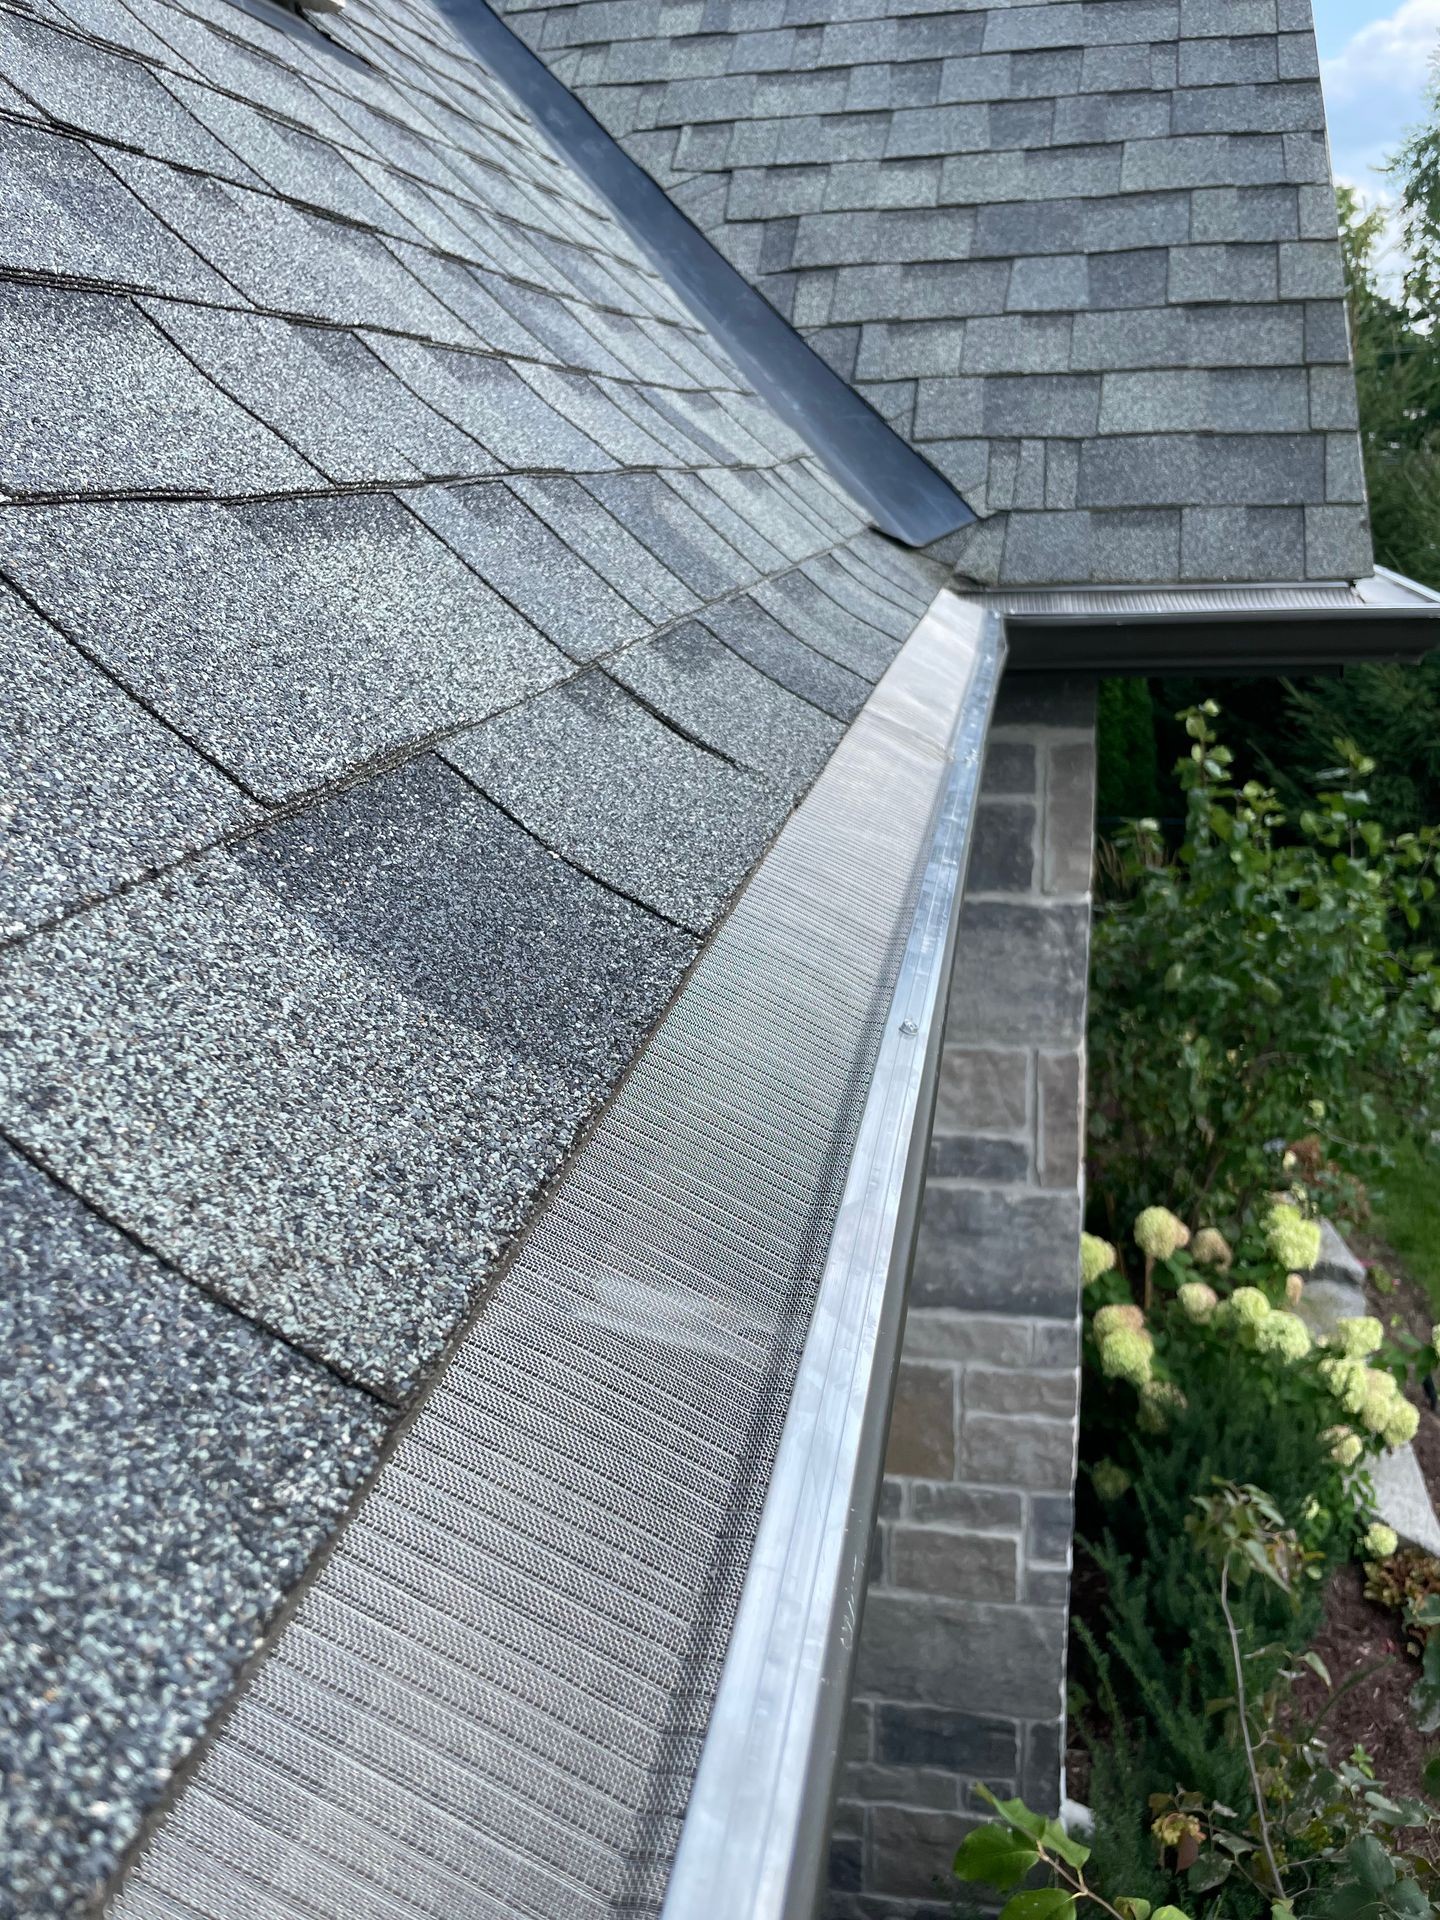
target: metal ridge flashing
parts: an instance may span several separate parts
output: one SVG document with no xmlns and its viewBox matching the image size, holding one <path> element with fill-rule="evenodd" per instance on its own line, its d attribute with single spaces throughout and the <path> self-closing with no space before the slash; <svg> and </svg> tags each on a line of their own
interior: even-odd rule
<svg viewBox="0 0 1440 1920">
<path fill-rule="evenodd" d="M 719 1885 L 727 1920 L 797 1914 L 816 1892 L 892 1388 L 959 886 L 1002 644 L 995 615 L 942 591 L 743 890 L 630 1073 L 566 1168 L 358 1505 L 228 1710 L 167 1814 L 146 1837 L 108 1911 L 119 1920 L 363 1920 L 444 1913 L 476 1920 L 635 1920 L 665 1912 L 714 1915 Z"/>
<path fill-rule="evenodd" d="M 986 727 L 1003 658 L 998 616 L 986 612 L 977 644 L 970 699 L 959 710 L 919 891 L 747 1577 L 663 1910 L 663 1920 L 714 1920 L 717 1888 L 726 1888 L 726 1920 L 771 1920 L 811 1914 L 818 1902 L 901 1339 L 955 937 Z M 962 603 L 942 592 L 915 639 L 929 645 L 953 644 L 964 626 Z"/>
<path fill-rule="evenodd" d="M 483 0 L 439 0 L 441 12 L 488 69 L 507 85 L 565 158 L 603 199 L 675 292 L 723 345 L 757 390 L 886 534 L 912 547 L 926 546 L 977 518 L 958 492 L 846 381 L 839 376 L 731 263 Z"/>
</svg>

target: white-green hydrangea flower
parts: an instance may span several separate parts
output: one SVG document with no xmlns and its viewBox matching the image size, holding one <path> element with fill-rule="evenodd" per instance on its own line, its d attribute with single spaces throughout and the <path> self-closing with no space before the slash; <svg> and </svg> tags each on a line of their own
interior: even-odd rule
<svg viewBox="0 0 1440 1920">
<path fill-rule="evenodd" d="M 1172 1414 L 1184 1411 L 1188 1404 L 1182 1391 L 1173 1383 L 1150 1378 L 1140 1386 L 1137 1423 L 1141 1430 L 1150 1434 L 1160 1434 L 1168 1429 Z"/>
<path fill-rule="evenodd" d="M 1382 1434 L 1394 1416 L 1396 1405 L 1404 1397 L 1388 1373 L 1381 1373 L 1377 1367 L 1366 1367 L 1362 1401 L 1357 1408 L 1360 1426 L 1375 1434 Z"/>
<path fill-rule="evenodd" d="M 1095 1336 L 1102 1343 L 1116 1332 L 1123 1331 L 1142 1332 L 1145 1326 L 1143 1311 L 1139 1306 L 1132 1303 L 1118 1303 L 1102 1306 L 1095 1314 L 1093 1324 Z"/>
<path fill-rule="evenodd" d="M 1371 1316 L 1344 1318 L 1337 1322 L 1329 1343 L 1351 1358 L 1362 1359 L 1378 1350 L 1383 1340 L 1383 1328 L 1379 1319 Z"/>
<path fill-rule="evenodd" d="M 1347 1468 L 1355 1464 L 1363 1452 L 1363 1442 L 1358 1434 L 1346 1426 L 1333 1426 L 1320 1435 L 1331 1459 L 1341 1466 Z"/>
<path fill-rule="evenodd" d="M 1194 1322 L 1204 1322 L 1212 1316 L 1218 1303 L 1218 1297 L 1214 1289 L 1203 1281 L 1186 1281 L 1177 1290 L 1177 1299 L 1185 1315 Z"/>
<path fill-rule="evenodd" d="M 1366 1403 L 1366 1381 L 1369 1370 L 1360 1361 L 1339 1357 L 1332 1357 L 1321 1361 L 1318 1371 L 1328 1388 L 1349 1414 L 1358 1414 Z"/>
<path fill-rule="evenodd" d="M 1440 1323 L 1432 1325 L 1430 1333 L 1430 1343 L 1433 1348 L 1440 1352 Z"/>
<path fill-rule="evenodd" d="M 1304 1278 L 1298 1273 L 1291 1273 L 1286 1277 L 1285 1289 L 1286 1301 L 1292 1306 L 1298 1306 L 1304 1295 Z"/>
<path fill-rule="evenodd" d="M 1176 1251 L 1187 1246 L 1190 1240 L 1189 1230 L 1174 1213 L 1164 1207 L 1154 1206 L 1143 1210 L 1135 1220 L 1134 1235 L 1137 1244 L 1149 1259 L 1167 1259 Z"/>
<path fill-rule="evenodd" d="M 1401 1396 L 1393 1402 L 1380 1435 L 1385 1447 L 1390 1450 L 1406 1445 L 1415 1438 L 1419 1423 L 1418 1410 Z"/>
<path fill-rule="evenodd" d="M 1254 1331 L 1254 1343 L 1257 1351 L 1290 1362 L 1304 1358 L 1311 1349 L 1311 1338 L 1307 1329 L 1297 1316 L 1287 1312 L 1271 1312 L 1259 1322 Z"/>
<path fill-rule="evenodd" d="M 1236 1288 L 1229 1298 L 1231 1314 L 1236 1321 L 1245 1326 L 1256 1326 L 1271 1313 L 1270 1301 L 1260 1289 L 1249 1286 Z"/>
<path fill-rule="evenodd" d="M 1115 1247 L 1104 1239 L 1082 1232 L 1080 1240 L 1080 1258 L 1082 1285 L 1089 1286 L 1104 1275 L 1114 1270 L 1117 1264 L 1117 1255 Z"/>
<path fill-rule="evenodd" d="M 1102 1373 L 1110 1378 L 1122 1380 L 1139 1387 L 1151 1377 L 1153 1361 L 1153 1343 L 1148 1335 L 1139 1331 L 1121 1329 L 1112 1333 L 1102 1343 L 1099 1350 L 1099 1362 Z"/>
<path fill-rule="evenodd" d="M 1387 1559 L 1397 1552 L 1399 1543 L 1397 1533 L 1389 1526 L 1377 1521 L 1368 1528 L 1363 1540 L 1363 1549 L 1369 1558 L 1377 1560 Z"/>
<path fill-rule="evenodd" d="M 1107 1459 L 1097 1462 L 1091 1471 L 1092 1481 L 1099 1499 L 1108 1503 L 1119 1499 L 1130 1489 L 1132 1482 L 1130 1474 L 1116 1462 Z"/>
<path fill-rule="evenodd" d="M 1229 1270 L 1233 1259 L 1232 1251 L 1224 1236 L 1214 1227 L 1204 1227 L 1196 1233 L 1190 1248 L 1192 1257 L 1197 1264 L 1214 1267 L 1223 1273 Z"/>
<path fill-rule="evenodd" d="M 1267 1247 L 1276 1263 L 1288 1270 L 1307 1271 L 1314 1267 L 1319 1258 L 1321 1238 L 1319 1222 L 1306 1220 L 1293 1205 L 1282 1202 L 1272 1206 L 1265 1217 L 1264 1228 Z"/>
</svg>

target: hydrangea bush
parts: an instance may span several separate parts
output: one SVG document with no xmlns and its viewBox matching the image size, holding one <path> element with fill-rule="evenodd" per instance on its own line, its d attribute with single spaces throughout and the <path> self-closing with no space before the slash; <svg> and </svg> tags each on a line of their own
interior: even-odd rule
<svg viewBox="0 0 1440 1920">
<path fill-rule="evenodd" d="M 1387 1082 L 1397 1108 L 1431 1120 L 1440 1090 L 1440 976 L 1430 952 L 1414 944 L 1422 914 L 1434 898 L 1439 830 L 1391 836 L 1372 817 L 1364 782 L 1373 765 L 1351 749 L 1313 805 L 1291 819 L 1268 787 L 1231 778 L 1232 756 L 1211 725 L 1219 709 L 1211 701 L 1183 716 L 1192 747 L 1178 770 L 1188 798 L 1184 841 L 1171 857 L 1154 821 L 1141 821 L 1119 839 L 1119 894 L 1097 906 L 1093 948 L 1089 1063 L 1092 1178 L 1116 1230 L 1123 1221 L 1170 1206 L 1215 1228 L 1239 1220 L 1272 1182 L 1276 1168 L 1263 1143 L 1311 1132 L 1323 1137 L 1336 1116 L 1350 1140 L 1373 1138 L 1372 1086 Z M 1159 1229 L 1139 1242 L 1148 1258 L 1170 1256 Z M 1196 1263 L 1224 1271 L 1212 1240 Z M 1303 1258 L 1281 1258 L 1288 1271 L 1305 1267 Z"/>
</svg>

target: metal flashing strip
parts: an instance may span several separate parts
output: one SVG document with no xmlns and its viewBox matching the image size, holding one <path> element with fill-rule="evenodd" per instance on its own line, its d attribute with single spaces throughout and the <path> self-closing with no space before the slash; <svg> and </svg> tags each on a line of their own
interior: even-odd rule
<svg viewBox="0 0 1440 1920">
<path fill-rule="evenodd" d="M 1004 618 L 1012 671 L 1070 671 L 1118 677 L 1204 671 L 1249 675 L 1328 672 L 1364 661 L 1414 662 L 1440 646 L 1440 594 L 1379 568 L 1374 577 L 1353 582 L 1220 584 L 1168 587 L 1046 587 L 972 591 L 962 595 L 970 604 L 989 607 Z"/>
<path fill-rule="evenodd" d="M 769 1914 L 817 1885 L 834 1754 L 880 1468 L 956 897 L 1001 648 L 996 618 L 942 592 L 788 823 L 549 1200 L 110 1904 L 116 1920 L 614 1920 L 660 1914 L 681 1838 L 720 1863 L 726 1913 Z M 765 1764 L 807 1774 L 733 1805 L 715 1851 L 714 1759 L 734 1736 L 735 1674 L 758 1678 Z M 704 1781 L 699 1825 L 686 1823 L 698 1769 Z M 685 1867 L 675 1898 L 693 1898 L 694 1866 Z"/>
<path fill-rule="evenodd" d="M 989 704 L 976 701 L 963 711 L 919 893 L 850 1166 L 663 1912 L 665 1920 L 715 1920 L 717 1888 L 727 1888 L 726 1920 L 773 1920 L 812 1913 L 817 1905 L 865 1586 L 923 1177 L 950 967 Z M 994 614 L 982 672 L 993 683 L 1001 660 Z M 960 610 L 943 599 L 931 615 L 937 626 L 959 626 Z"/>
<path fill-rule="evenodd" d="M 725 257 L 483 0 L 438 0 L 444 17 L 490 71 L 507 85 L 560 152 L 602 198 L 652 261 L 663 279 L 718 340 L 756 389 L 885 533 L 912 547 L 926 546 L 977 518 L 958 492 L 839 375 Z"/>
</svg>

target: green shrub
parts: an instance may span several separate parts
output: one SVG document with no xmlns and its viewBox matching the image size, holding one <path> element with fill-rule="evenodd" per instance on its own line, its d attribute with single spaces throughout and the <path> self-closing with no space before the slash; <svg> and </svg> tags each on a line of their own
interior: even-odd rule
<svg viewBox="0 0 1440 1920">
<path fill-rule="evenodd" d="M 1097 715 L 1097 818 L 1102 833 L 1108 832 L 1116 823 L 1157 813 L 1160 809 L 1157 750 L 1152 702 L 1148 681 L 1138 678 L 1102 680 L 1098 690 Z"/>
<path fill-rule="evenodd" d="M 1122 897 L 1100 903 L 1095 922 L 1089 1043 L 1091 1174 L 1115 1221 L 1159 1200 L 1224 1223 L 1239 1218 L 1277 1178 L 1263 1143 L 1343 1122 L 1350 1140 L 1374 1138 L 1374 1085 L 1386 1085 L 1406 1112 L 1432 1112 L 1440 1053 L 1440 978 L 1429 952 L 1409 945 L 1435 889 L 1436 830 L 1391 837 L 1373 817 L 1363 782 L 1371 766 L 1356 754 L 1292 821 L 1267 787 L 1230 780 L 1231 756 L 1209 724 L 1218 709 L 1210 702 L 1184 716 L 1192 750 L 1178 771 L 1187 806 L 1185 840 L 1169 859 L 1152 822 L 1143 821 L 1121 838 Z"/>
</svg>

